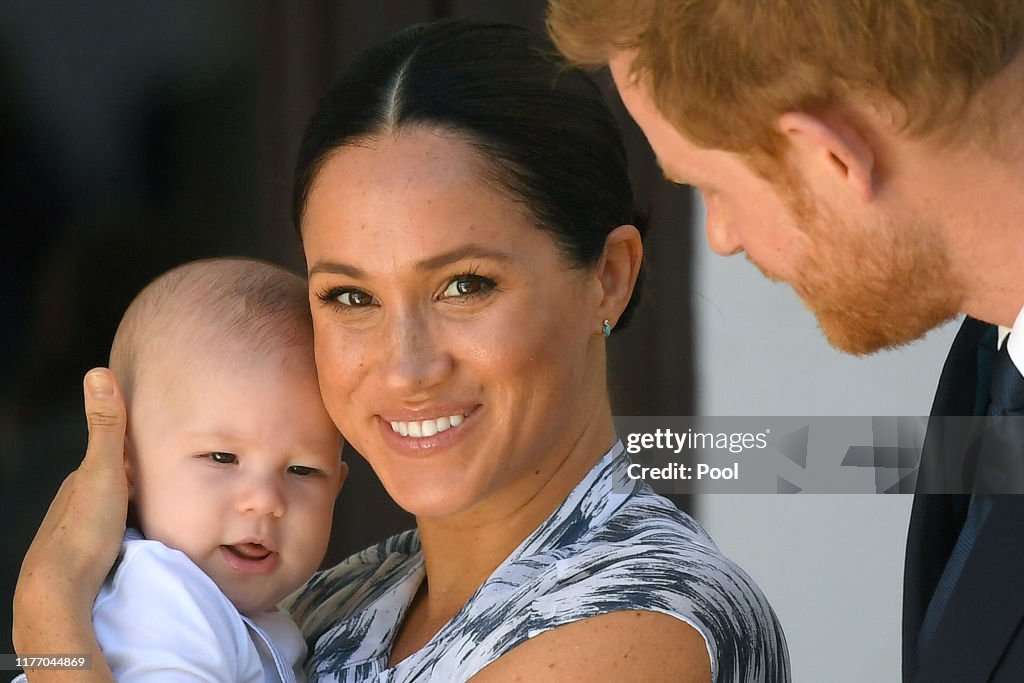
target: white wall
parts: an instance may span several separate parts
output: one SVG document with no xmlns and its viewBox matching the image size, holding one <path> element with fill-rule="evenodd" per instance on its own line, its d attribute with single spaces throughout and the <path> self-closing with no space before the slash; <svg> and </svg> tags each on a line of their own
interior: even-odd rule
<svg viewBox="0 0 1024 683">
<path fill-rule="evenodd" d="M 910 495 L 719 495 L 700 496 L 696 514 L 723 550 L 754 577 L 775 607 L 789 641 L 794 679 L 797 683 L 850 683 L 899 681 L 903 557 L 911 500 Z M 959 324 L 949 324 L 907 348 L 864 358 L 847 357 L 828 347 L 814 320 L 788 286 L 770 283 L 743 257 L 722 258 L 712 253 L 698 236 L 695 249 L 695 313 L 698 412 L 709 415 L 927 415 L 943 360 Z M 697 226 L 703 225 L 703 208 L 698 208 Z"/>
</svg>

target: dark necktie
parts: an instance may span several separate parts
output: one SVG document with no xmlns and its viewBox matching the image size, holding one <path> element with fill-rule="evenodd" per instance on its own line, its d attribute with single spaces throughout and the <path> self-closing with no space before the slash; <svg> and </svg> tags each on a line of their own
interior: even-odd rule
<svg viewBox="0 0 1024 683">
<path fill-rule="evenodd" d="M 1016 469 L 1016 465 L 1007 466 L 1005 456 L 1012 457 L 1017 446 L 1024 443 L 1024 419 L 994 420 L 992 425 L 986 432 L 985 437 L 988 441 L 984 450 L 989 457 L 983 457 L 977 469 L 975 491 L 971 498 L 964 524 L 934 592 L 922 623 L 918 646 L 920 653 L 924 653 L 948 604 L 954 588 L 994 502 L 991 493 L 1000 489 L 1007 475 L 1007 469 Z M 1004 342 L 997 354 L 993 367 L 987 416 L 995 418 L 1024 416 L 1024 377 L 1012 362 L 1008 353 L 1008 343 Z"/>
</svg>

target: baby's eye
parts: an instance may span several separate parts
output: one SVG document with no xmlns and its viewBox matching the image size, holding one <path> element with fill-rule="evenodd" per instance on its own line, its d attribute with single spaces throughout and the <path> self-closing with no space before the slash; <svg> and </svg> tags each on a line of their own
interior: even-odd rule
<svg viewBox="0 0 1024 683">
<path fill-rule="evenodd" d="M 233 454 L 224 452 L 212 452 L 206 455 L 214 462 L 221 464 L 233 464 L 237 463 L 237 456 Z"/>
<path fill-rule="evenodd" d="M 294 465 L 288 467 L 288 472 L 300 476 L 308 476 L 316 473 L 318 470 L 314 468 L 306 466 Z"/>
<path fill-rule="evenodd" d="M 442 294 L 440 298 L 467 297 L 485 293 L 493 289 L 497 285 L 494 281 L 486 277 L 473 274 L 464 274 L 453 279 L 448 285 Z"/>
</svg>

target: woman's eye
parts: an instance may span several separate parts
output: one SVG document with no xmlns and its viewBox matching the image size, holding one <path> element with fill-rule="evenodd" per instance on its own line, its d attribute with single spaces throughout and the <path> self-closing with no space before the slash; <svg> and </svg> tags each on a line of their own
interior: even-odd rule
<svg viewBox="0 0 1024 683">
<path fill-rule="evenodd" d="M 355 289 L 347 289 L 333 294 L 332 298 L 342 305 L 349 307 L 364 307 L 373 304 L 373 296 L 364 291 Z"/>
<path fill-rule="evenodd" d="M 479 275 L 466 274 L 457 277 L 451 281 L 442 294 L 440 298 L 467 297 L 484 293 L 494 288 L 497 284 L 488 278 Z"/>
<path fill-rule="evenodd" d="M 233 464 L 237 463 L 237 456 L 231 453 L 219 452 L 212 452 L 207 455 L 212 461 L 221 464 Z"/>
<path fill-rule="evenodd" d="M 311 467 L 294 465 L 289 467 L 287 471 L 290 473 L 295 474 L 301 476 L 308 476 L 317 472 L 316 469 Z"/>
<path fill-rule="evenodd" d="M 317 298 L 326 304 L 340 306 L 346 308 L 361 308 L 370 306 L 374 304 L 374 297 L 366 291 L 350 287 L 333 287 L 322 291 L 317 294 Z"/>
</svg>

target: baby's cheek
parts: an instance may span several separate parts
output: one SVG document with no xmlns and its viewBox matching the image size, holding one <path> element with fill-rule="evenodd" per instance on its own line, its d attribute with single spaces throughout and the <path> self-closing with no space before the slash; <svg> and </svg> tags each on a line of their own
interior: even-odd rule
<svg viewBox="0 0 1024 683">
<path fill-rule="evenodd" d="M 318 491 L 316 495 L 311 495 L 304 501 L 300 524 L 300 528 L 296 530 L 297 537 L 302 539 L 300 552 L 304 565 L 308 566 L 310 572 L 318 568 L 326 552 L 330 538 L 334 509 L 336 485 L 332 482 L 332 488 Z"/>
</svg>

